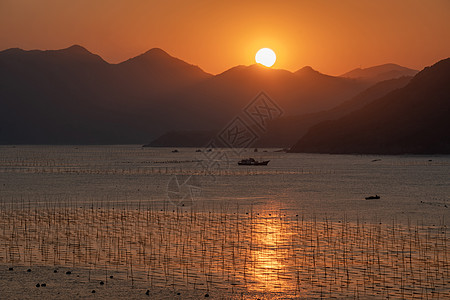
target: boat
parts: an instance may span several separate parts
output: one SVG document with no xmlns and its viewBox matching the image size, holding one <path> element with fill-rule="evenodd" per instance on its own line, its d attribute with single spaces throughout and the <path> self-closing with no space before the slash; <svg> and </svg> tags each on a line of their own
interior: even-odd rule
<svg viewBox="0 0 450 300">
<path fill-rule="evenodd" d="M 253 166 L 266 165 L 268 164 L 270 160 L 264 161 L 257 161 L 253 158 L 249 158 L 247 159 L 243 159 L 237 163 L 239 164 L 237 165 L 246 165 Z"/>
<path fill-rule="evenodd" d="M 365 197 L 366 200 L 369 200 L 380 199 L 380 196 L 377 195 L 373 196 Z"/>
</svg>

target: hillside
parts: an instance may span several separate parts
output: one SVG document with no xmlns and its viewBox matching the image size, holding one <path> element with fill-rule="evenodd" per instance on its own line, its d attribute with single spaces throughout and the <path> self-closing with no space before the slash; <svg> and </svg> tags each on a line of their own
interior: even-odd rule
<svg viewBox="0 0 450 300">
<path fill-rule="evenodd" d="M 323 111 L 295 116 L 284 116 L 270 122 L 266 130 L 254 144 L 258 147 L 290 147 L 298 140 L 300 136 L 304 135 L 310 127 L 323 121 L 337 119 L 353 111 L 361 108 L 372 101 L 381 97 L 396 89 L 403 87 L 410 81 L 412 77 L 400 77 L 402 78 L 388 80 L 378 83 L 339 105 L 331 109 Z M 161 147 L 170 147 L 174 146 L 179 147 L 201 147 L 207 144 L 214 136 L 214 132 L 206 131 L 184 131 L 171 131 L 164 134 L 151 142 L 148 146 Z"/>
<path fill-rule="evenodd" d="M 158 48 L 118 65 L 110 64 L 82 47 L 76 45 L 65 49 L 48 51 L 11 49 L 0 52 L 0 103 L 2 107 L 0 125 L 0 143 L 57 144 L 138 143 L 147 139 L 164 122 L 164 98 L 211 76 L 199 68 L 172 57 Z"/>
<path fill-rule="evenodd" d="M 337 106 L 331 109 L 313 113 L 290 117 L 283 117 L 273 121 L 269 125 L 266 132 L 257 142 L 257 146 L 262 147 L 290 147 L 302 136 L 307 132 L 310 127 L 324 121 L 338 119 L 351 112 L 359 109 L 371 102 L 387 94 L 392 91 L 403 87 L 409 83 L 412 77 L 400 77 L 402 78 L 392 79 L 380 82 L 370 87 L 357 95 Z"/>
<path fill-rule="evenodd" d="M 353 112 L 337 120 L 323 122 L 311 128 L 292 148 L 291 152 L 338 153 L 393 154 L 437 154 L 450 153 L 450 120 L 448 116 L 450 109 L 450 86 L 447 81 L 450 76 L 450 59 L 445 59 L 418 73 L 405 87 L 392 92 Z"/>
<path fill-rule="evenodd" d="M 214 76 L 205 72 L 198 67 L 171 56 L 162 50 L 155 48 L 119 64 L 111 64 L 80 46 L 75 45 L 65 49 L 48 51 L 11 49 L 0 52 L 0 103 L 2 107 L 0 125 L 0 144 L 107 144 L 146 143 L 168 132 L 179 131 L 216 131 L 222 128 L 243 110 L 260 91 L 265 91 L 284 112 L 285 117 L 314 113 L 330 109 L 355 96 L 370 86 L 365 80 L 329 76 L 306 66 L 296 72 L 266 68 L 258 65 L 234 67 L 220 74 Z"/>
<path fill-rule="evenodd" d="M 366 68 L 358 68 L 341 75 L 340 77 L 357 79 L 362 80 L 373 83 L 386 80 L 393 79 L 405 76 L 412 76 L 417 75 L 418 71 L 395 64 L 390 63 L 372 67 Z"/>
</svg>

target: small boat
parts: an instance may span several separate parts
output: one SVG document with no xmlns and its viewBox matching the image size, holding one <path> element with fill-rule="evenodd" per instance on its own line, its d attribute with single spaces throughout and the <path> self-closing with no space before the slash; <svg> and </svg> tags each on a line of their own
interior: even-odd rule
<svg viewBox="0 0 450 300">
<path fill-rule="evenodd" d="M 366 200 L 369 200 L 380 199 L 380 196 L 377 195 L 373 196 L 365 197 Z"/>
<path fill-rule="evenodd" d="M 176 153 L 180 152 L 176 149 L 171 151 L 173 152 L 171 153 Z"/>
<path fill-rule="evenodd" d="M 246 165 L 253 166 L 266 165 L 268 164 L 270 160 L 264 161 L 257 161 L 253 158 L 248 158 L 250 159 L 244 159 L 238 162 L 238 165 Z"/>
</svg>

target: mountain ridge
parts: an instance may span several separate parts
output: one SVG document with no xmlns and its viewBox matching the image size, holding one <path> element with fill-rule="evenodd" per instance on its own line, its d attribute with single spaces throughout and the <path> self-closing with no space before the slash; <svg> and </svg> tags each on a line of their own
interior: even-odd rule
<svg viewBox="0 0 450 300">
<path fill-rule="evenodd" d="M 234 67 L 218 75 L 212 75 L 195 66 L 173 57 L 162 49 L 155 48 L 119 64 L 110 64 L 78 44 L 61 50 L 31 50 L 9 49 L 0 52 L 0 103 L 3 107 L 1 124 L 0 143 L 109 143 L 144 143 L 166 132 L 176 130 L 215 130 L 224 126 L 263 90 L 289 115 L 297 115 L 332 108 L 367 88 L 369 84 L 358 80 L 329 76 L 308 68 L 304 69 L 309 75 L 298 76 L 289 71 L 266 68 L 258 65 Z"/>
<path fill-rule="evenodd" d="M 74 53 L 84 53 L 99 57 L 108 64 L 113 65 L 118 65 L 137 58 L 143 56 L 151 55 L 163 57 L 170 57 L 183 62 L 189 65 L 198 67 L 203 70 L 200 66 L 193 64 L 187 62 L 171 55 L 166 51 L 159 47 L 155 47 L 133 57 L 129 58 L 117 63 L 111 63 L 103 59 L 101 56 L 90 51 L 85 47 L 78 44 L 74 44 L 65 48 L 57 49 L 50 49 L 46 50 L 34 49 L 27 50 L 17 47 L 8 48 L 0 50 L 0 54 L 11 52 L 49 52 L 59 52 L 64 51 Z M 339 77 L 354 78 L 358 76 L 350 75 L 354 72 L 370 70 L 387 67 L 394 67 L 394 69 L 407 70 L 418 73 L 420 71 L 412 69 L 393 63 L 384 63 L 386 64 L 377 65 L 365 68 L 356 68 L 337 76 L 331 76 L 334 77 Z M 215 76 L 222 74 L 232 69 L 240 67 L 246 67 L 257 66 L 262 69 L 273 70 L 282 70 L 293 74 L 309 71 L 312 73 L 318 73 L 326 76 L 330 76 L 332 75 L 327 75 L 313 68 L 312 66 L 306 65 L 295 71 L 291 71 L 283 69 L 277 69 L 265 67 L 256 63 L 249 65 L 237 65 L 214 75 Z M 206 74 L 211 74 L 205 71 L 204 71 Z"/>
<path fill-rule="evenodd" d="M 416 75 L 419 71 L 401 66 L 397 64 L 391 63 L 388 63 L 380 65 L 364 68 L 357 68 L 343 74 L 338 77 L 349 78 L 364 80 L 371 82 L 378 82 L 384 80 L 406 76 L 412 76 Z"/>
<path fill-rule="evenodd" d="M 450 109 L 450 87 L 446 81 L 450 76 L 450 57 L 420 71 L 404 88 L 396 90 L 337 120 L 323 122 L 312 127 L 292 148 L 292 152 L 336 153 L 385 154 L 450 154 L 450 137 L 449 133 L 450 123 L 448 116 Z"/>
<path fill-rule="evenodd" d="M 337 106 L 328 110 L 296 116 L 282 117 L 269 122 L 265 133 L 256 141 L 254 146 L 263 148 L 274 147 L 288 148 L 298 141 L 299 137 L 303 136 L 310 127 L 323 121 L 337 119 L 352 111 L 356 110 L 360 108 L 374 100 L 408 84 L 412 77 L 402 77 L 394 79 L 383 81 L 371 86 L 357 95 Z M 156 147 L 202 147 L 212 140 L 217 131 L 199 131 L 174 130 L 165 133 L 150 142 L 147 146 Z"/>
</svg>

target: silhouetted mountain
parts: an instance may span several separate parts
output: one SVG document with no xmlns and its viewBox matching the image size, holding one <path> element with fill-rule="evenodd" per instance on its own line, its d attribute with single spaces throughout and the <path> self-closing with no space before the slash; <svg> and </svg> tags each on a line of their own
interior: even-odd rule
<svg viewBox="0 0 450 300">
<path fill-rule="evenodd" d="M 364 107 L 337 120 L 323 122 L 311 128 L 292 148 L 291 152 L 340 153 L 395 154 L 427 154 L 450 153 L 450 119 L 448 115 L 450 108 L 450 86 L 447 81 L 450 76 L 450 57 L 426 68 L 415 76 L 408 85 L 372 102 Z"/>
<path fill-rule="evenodd" d="M 247 103 L 262 90 L 266 91 L 279 106 L 282 107 L 286 115 L 295 115 L 323 110 L 338 105 L 350 97 L 365 89 L 368 85 L 355 80 L 336 77 L 326 75 L 314 70 L 310 67 L 305 67 L 293 73 L 285 70 L 281 70 L 266 68 L 259 65 L 246 66 L 235 67 L 209 80 L 218 82 L 224 91 L 230 90 L 233 87 L 238 87 L 242 95 L 238 102 L 241 106 Z M 232 98 L 225 94 L 226 98 Z"/>
<path fill-rule="evenodd" d="M 219 130 L 234 117 L 241 113 L 245 106 L 253 100 L 261 91 L 265 91 L 277 105 L 283 109 L 285 115 L 295 115 L 327 109 L 335 106 L 365 89 L 368 85 L 357 80 L 340 78 L 324 75 L 317 72 L 309 73 L 294 73 L 284 70 L 272 69 L 257 65 L 237 66 L 197 84 L 186 90 L 178 97 L 185 99 L 181 106 L 173 106 L 176 111 L 172 114 L 181 126 L 172 129 L 211 130 Z"/>
<path fill-rule="evenodd" d="M 144 147 L 205 147 L 215 136 L 217 132 L 211 131 L 171 131 L 166 133 L 154 140 L 148 144 L 144 145 Z"/>
<path fill-rule="evenodd" d="M 171 56 L 161 49 L 157 48 L 153 48 L 145 53 L 121 63 L 116 66 L 119 76 L 121 76 L 122 84 L 137 93 L 137 91 L 147 97 L 150 90 L 152 94 L 164 95 L 167 93 L 172 93 L 178 89 L 185 88 L 191 85 L 211 77 L 211 75 L 206 73 L 198 67 L 187 63 Z"/>
<path fill-rule="evenodd" d="M 354 97 L 331 109 L 314 113 L 288 117 L 282 117 L 269 123 L 266 133 L 257 141 L 256 146 L 261 147 L 290 147 L 302 136 L 307 132 L 310 127 L 324 121 L 337 119 L 351 112 L 359 109 L 372 101 L 381 97 L 396 89 L 401 88 L 408 84 L 412 77 L 403 77 L 399 78 L 383 81 L 372 86 Z"/>
<path fill-rule="evenodd" d="M 370 85 L 365 81 L 324 75 L 308 67 L 292 72 L 267 68 L 257 65 L 235 67 L 215 76 L 203 72 L 200 68 L 173 57 L 162 50 L 156 48 L 119 64 L 111 64 L 80 46 L 75 45 L 66 49 L 48 51 L 11 49 L 0 52 L 0 104 L 2 108 L 0 115 L 0 143 L 44 143 L 143 143 L 170 131 L 189 130 L 216 131 L 222 128 L 263 90 L 284 110 L 286 116 L 316 112 L 333 107 L 354 96 Z"/>
<path fill-rule="evenodd" d="M 282 117 L 269 122 L 266 132 L 262 134 L 255 144 L 258 147 L 291 147 L 299 138 L 305 134 L 310 127 L 323 121 L 337 119 L 351 112 L 359 109 L 372 101 L 381 97 L 396 89 L 403 87 L 410 81 L 412 77 L 400 77 L 402 78 L 388 80 L 378 83 L 362 92 L 356 96 L 329 110 L 295 116 Z M 202 147 L 209 143 L 217 132 L 205 131 L 171 131 L 164 134 L 148 144 L 148 146 L 159 147 Z"/>
<path fill-rule="evenodd" d="M 296 71 L 294 74 L 298 76 L 306 76 L 313 77 L 311 76 L 322 77 L 333 77 L 331 76 L 325 75 L 315 70 L 310 66 L 306 66 Z"/>
<path fill-rule="evenodd" d="M 260 91 L 264 90 L 279 107 L 283 109 L 285 115 L 293 115 L 322 110 L 336 106 L 365 88 L 367 84 L 356 80 L 339 78 L 322 74 L 314 70 L 310 67 L 306 67 L 294 73 L 284 70 L 266 68 L 257 64 L 249 66 L 236 66 L 218 75 L 208 79 L 183 91 L 183 95 L 178 96 L 185 101 L 173 107 L 174 111 L 169 114 L 178 122 L 178 128 L 173 126 L 170 132 L 165 132 L 163 136 L 150 143 L 151 145 L 166 146 L 182 146 L 186 143 L 180 143 L 202 130 L 218 132 L 234 117 L 241 113 L 246 105 L 251 102 Z M 202 139 L 198 136 L 197 140 L 198 144 L 191 145 L 198 147 L 204 146 L 210 139 Z M 294 135 L 288 145 L 292 145 L 298 138 L 298 135 Z M 178 129 L 192 129 L 194 133 L 184 130 Z M 177 145 L 177 139 L 181 140 Z M 269 144 L 275 146 L 279 145 Z"/>
<path fill-rule="evenodd" d="M 157 127 L 168 116 L 164 116 L 166 99 L 169 95 L 207 78 L 212 77 L 197 67 L 183 62 L 158 49 L 153 49 L 142 55 L 117 65 L 110 64 L 80 46 L 73 46 L 66 49 L 47 51 L 11 49 L 0 52 L 0 103 L 2 107 L 0 125 L 0 143 L 137 143 L 147 140 L 149 135 L 156 134 L 162 130 Z"/>
<path fill-rule="evenodd" d="M 358 68 L 341 75 L 341 77 L 348 78 L 363 80 L 369 82 L 374 83 L 386 80 L 393 79 L 405 76 L 413 76 L 417 74 L 419 70 L 415 70 L 390 63 L 392 64 L 385 64 L 377 66 L 362 69 Z"/>
</svg>

